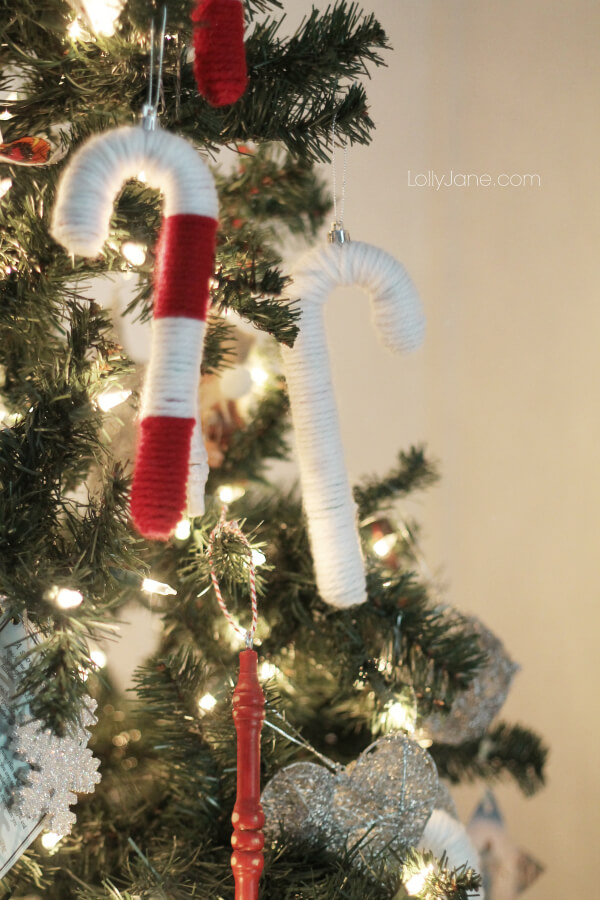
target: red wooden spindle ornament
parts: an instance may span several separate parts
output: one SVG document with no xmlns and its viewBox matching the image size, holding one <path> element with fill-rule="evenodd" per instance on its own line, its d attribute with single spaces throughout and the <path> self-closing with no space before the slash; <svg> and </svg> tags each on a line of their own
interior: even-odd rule
<svg viewBox="0 0 600 900">
<path fill-rule="evenodd" d="M 265 820 L 260 801 L 260 737 L 264 716 L 265 699 L 258 677 L 258 656 L 251 647 L 257 626 L 257 604 L 255 570 L 250 544 L 237 523 L 226 519 L 226 507 L 223 506 L 220 518 L 210 536 L 208 550 L 211 578 L 218 603 L 229 624 L 246 642 L 247 649 L 241 652 L 239 677 L 233 696 L 233 719 L 237 734 L 237 793 L 232 818 L 234 829 L 231 842 L 234 851 L 230 860 L 235 882 L 235 900 L 258 900 L 258 886 L 264 863 L 263 853 L 264 837 L 261 830 Z M 225 533 L 235 535 L 247 549 L 252 618 L 250 630 L 245 631 L 238 625 L 229 611 L 222 595 L 213 563 L 213 548 L 216 537 Z"/>
<path fill-rule="evenodd" d="M 238 682 L 233 695 L 233 717 L 237 734 L 237 795 L 232 817 L 234 831 L 231 840 L 234 851 L 231 858 L 231 864 L 234 875 L 236 900 L 258 900 L 258 885 L 264 863 L 263 854 L 264 838 L 261 829 L 264 824 L 264 816 L 260 801 L 260 735 L 264 718 L 264 695 L 258 679 L 258 656 L 254 650 L 248 649 L 240 652 L 240 670 Z"/>
</svg>

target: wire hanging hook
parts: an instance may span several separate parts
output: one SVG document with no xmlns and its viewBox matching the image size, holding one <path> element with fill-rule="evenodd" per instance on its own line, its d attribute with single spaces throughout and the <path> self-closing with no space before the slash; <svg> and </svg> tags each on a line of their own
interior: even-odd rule
<svg viewBox="0 0 600 900">
<path fill-rule="evenodd" d="M 350 241 L 350 234 L 343 229 L 347 176 L 347 158 L 348 142 L 345 138 L 342 143 L 343 149 L 343 171 L 341 205 L 339 219 L 338 216 L 337 193 L 337 177 L 336 154 L 335 142 L 336 138 L 336 123 L 338 111 L 336 109 L 333 116 L 331 130 L 332 154 L 332 173 L 333 191 L 334 221 L 328 236 L 329 242 L 343 244 Z"/>
<path fill-rule="evenodd" d="M 157 123 L 157 113 L 162 81 L 162 76 L 167 15 L 167 8 L 165 4 L 163 7 L 161 31 L 159 37 L 159 55 L 156 88 L 154 93 L 154 72 L 155 40 L 155 29 L 154 18 L 151 22 L 150 35 L 150 54 L 148 88 L 147 100 L 142 109 L 142 127 L 146 130 L 155 130 Z"/>
</svg>

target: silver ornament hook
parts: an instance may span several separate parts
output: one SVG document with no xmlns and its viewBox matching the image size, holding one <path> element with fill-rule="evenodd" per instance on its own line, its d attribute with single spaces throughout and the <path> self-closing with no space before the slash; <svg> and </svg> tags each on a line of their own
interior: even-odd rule
<svg viewBox="0 0 600 900">
<path fill-rule="evenodd" d="M 343 244 L 350 242 L 350 234 L 343 227 L 343 223 L 345 207 L 345 201 L 347 177 L 347 165 L 348 143 L 347 139 L 343 139 L 342 143 L 343 149 L 343 169 L 342 192 L 339 218 L 338 219 L 337 190 L 336 150 L 335 146 L 336 132 L 337 108 L 333 114 L 331 130 L 332 154 L 332 173 L 333 191 L 334 221 L 328 235 L 328 239 L 329 243 Z"/>
<path fill-rule="evenodd" d="M 153 92 L 154 82 L 155 29 L 154 18 L 151 22 L 150 33 L 150 54 L 148 88 L 147 100 L 142 109 L 142 128 L 149 131 L 155 130 L 157 123 L 157 113 L 162 81 L 162 76 L 167 15 L 167 8 L 164 4 L 163 9 L 161 29 L 158 42 L 159 48 L 159 55 L 156 88 Z"/>
</svg>

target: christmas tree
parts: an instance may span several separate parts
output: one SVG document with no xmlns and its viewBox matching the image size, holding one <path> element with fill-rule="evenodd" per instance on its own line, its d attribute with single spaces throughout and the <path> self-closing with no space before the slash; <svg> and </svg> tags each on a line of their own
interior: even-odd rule
<svg viewBox="0 0 600 900">
<path fill-rule="evenodd" d="M 2 599 L 2 855 L 5 897 L 91 898 L 247 898 L 252 893 L 234 893 L 230 842 L 238 765 L 232 695 L 250 612 L 254 581 L 259 613 L 254 641 L 266 703 L 261 736 L 261 772 L 266 837 L 261 898 L 458 897 L 482 895 L 481 869 L 493 898 L 493 866 L 478 856 L 457 816 L 448 787 L 462 780 L 512 778 L 527 795 L 541 787 L 546 752 L 539 738 L 525 728 L 496 720 L 515 668 L 502 646 L 481 623 L 445 606 L 419 565 L 418 526 L 399 515 L 396 501 L 435 483 L 436 469 L 421 446 L 401 451 L 392 470 L 354 485 L 364 602 L 328 597 L 316 558 L 336 559 L 337 530 L 309 542 L 307 487 L 281 488 L 270 476 L 270 463 L 291 458 L 289 398 L 277 347 L 297 348 L 303 325 L 302 278 L 292 280 L 285 248 L 292 240 L 314 243 L 330 213 L 331 199 L 317 167 L 338 145 L 367 144 L 374 136 L 363 79 L 391 52 L 382 26 L 372 14 L 345 0 L 312 14 L 290 35 L 279 0 L 245 0 L 245 47 L 233 46 L 231 28 L 216 50 L 237 63 L 211 71 L 210 27 L 218 34 L 217 0 L 192 10 L 190 0 L 168 0 L 165 41 L 151 41 L 150 21 L 159 33 L 163 9 L 149 0 L 83 2 L 2 0 L 2 92 L 0 309 L 3 422 L 0 434 L 0 592 Z M 144 106 L 146 127 L 179 135 L 211 169 L 218 197 L 218 224 L 206 327 L 202 334 L 201 423 L 209 468 L 202 514 L 182 515 L 168 541 L 141 537 L 130 518 L 131 469 L 155 290 L 165 277 L 165 251 L 155 248 L 163 214 L 161 195 L 142 166 L 118 195 L 101 255 L 70 254 L 58 240 L 53 216 L 59 179 L 91 137 L 138 124 Z M 162 629 L 158 649 L 135 673 L 133 690 L 123 694 L 98 655 L 99 646 L 118 656 L 116 621 L 127 604 L 144 605 Z M 127 297 L 120 311 L 101 302 L 107 274 Z M 15 848 L 13 832 L 21 819 L 34 843 Z M 79 791 L 75 823 L 68 834 L 70 791 Z M 74 232 L 83 231 L 95 213 L 84 205 Z M 102 781 L 84 748 L 89 730 Z M 228 621 L 217 602 L 220 595 L 232 618 Z"/>
</svg>

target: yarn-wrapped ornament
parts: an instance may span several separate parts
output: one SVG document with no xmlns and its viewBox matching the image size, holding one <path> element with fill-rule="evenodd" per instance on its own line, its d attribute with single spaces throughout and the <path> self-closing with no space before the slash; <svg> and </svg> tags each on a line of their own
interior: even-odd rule
<svg viewBox="0 0 600 900">
<path fill-rule="evenodd" d="M 241 0 L 199 0 L 191 16 L 194 25 L 193 40 L 195 54 L 194 63 L 194 73 L 199 93 L 215 108 L 231 104 L 237 101 L 245 91 L 247 83 L 247 68 L 244 41 L 244 12 Z"/>
<path fill-rule="evenodd" d="M 137 529 L 144 537 L 165 540 L 170 536 L 186 509 L 191 516 L 204 512 L 204 487 L 208 470 L 198 415 L 200 367 L 209 296 L 209 280 L 214 270 L 218 201 L 213 178 L 195 148 L 185 139 L 162 130 L 125 126 L 92 138 L 76 152 L 62 176 L 53 213 L 52 234 L 69 252 L 91 257 L 98 255 L 108 235 L 114 200 L 126 180 L 136 177 L 143 169 L 147 184 L 162 191 L 164 199 L 164 217 L 156 251 L 154 310 L 151 355 L 143 392 L 140 428 L 131 495 L 131 513 Z"/>
<path fill-rule="evenodd" d="M 350 241 L 344 231 L 333 229 L 328 246 L 317 248 L 300 260 L 293 273 L 295 294 L 300 297 L 301 310 L 300 331 L 293 348 L 281 347 L 291 406 L 303 495 L 318 590 L 324 601 L 336 607 L 343 608 L 362 603 L 367 599 L 364 568 L 356 519 L 357 512 L 346 470 L 323 319 L 324 304 L 335 287 L 355 285 L 362 288 L 370 295 L 373 321 L 384 347 L 394 352 L 410 351 L 420 346 L 424 335 L 424 318 L 418 294 L 405 268 L 388 253 L 364 242 Z"/>
</svg>

